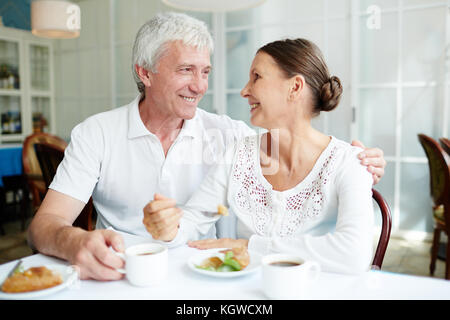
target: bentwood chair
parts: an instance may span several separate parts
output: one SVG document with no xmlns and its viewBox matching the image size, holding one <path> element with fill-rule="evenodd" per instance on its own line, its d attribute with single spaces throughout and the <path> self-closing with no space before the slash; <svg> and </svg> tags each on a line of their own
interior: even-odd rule
<svg viewBox="0 0 450 320">
<path fill-rule="evenodd" d="M 439 139 L 441 145 L 445 152 L 450 156 L 450 139 L 448 139 L 444 137 L 443 137 Z"/>
<path fill-rule="evenodd" d="M 378 205 L 380 209 L 382 218 L 382 225 L 381 232 L 377 246 L 372 264 L 372 269 L 381 269 L 386 250 L 389 242 L 391 231 L 392 222 L 391 213 L 390 209 L 387 202 L 377 190 L 372 189 L 372 196 L 375 201 Z"/>
<path fill-rule="evenodd" d="M 47 188 L 42 175 L 42 171 L 35 152 L 34 145 L 36 143 L 42 143 L 44 142 L 55 146 L 64 150 L 67 146 L 67 142 L 59 137 L 46 133 L 34 133 L 26 138 L 23 144 L 22 155 L 23 166 L 24 174 L 26 178 L 33 201 L 33 211 L 35 212 L 39 207 L 45 195 Z"/>
<path fill-rule="evenodd" d="M 428 159 L 430 178 L 430 191 L 433 202 L 434 231 L 430 267 L 430 275 L 434 274 L 441 232 L 444 231 L 448 236 L 450 233 L 450 157 L 444 151 L 436 140 L 423 134 L 419 134 L 418 137 Z M 450 281 L 450 242 L 447 240 L 446 257 L 446 279 Z"/>
<path fill-rule="evenodd" d="M 64 157 L 64 151 L 65 149 L 59 146 L 51 144 L 44 142 L 39 142 L 34 144 L 35 153 L 41 168 L 42 174 L 47 190 L 52 181 L 58 167 L 60 163 Z M 74 222 L 73 225 L 89 231 L 93 229 L 93 217 L 95 213 L 92 198 L 88 202 L 80 214 Z"/>
</svg>

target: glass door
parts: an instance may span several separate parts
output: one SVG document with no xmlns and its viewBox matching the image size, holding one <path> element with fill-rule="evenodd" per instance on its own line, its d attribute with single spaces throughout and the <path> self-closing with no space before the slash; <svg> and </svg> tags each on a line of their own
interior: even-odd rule
<svg viewBox="0 0 450 320">
<path fill-rule="evenodd" d="M 428 161 L 418 139 L 418 134 L 423 133 L 436 139 L 445 135 L 448 131 L 446 119 L 449 107 L 446 102 L 446 53 L 449 44 L 447 39 L 448 1 L 413 0 L 381 1 L 353 1 L 353 15 L 357 17 L 352 28 L 357 28 L 359 35 L 355 38 L 354 48 L 358 54 L 357 74 L 355 86 L 356 94 L 355 105 L 357 113 L 356 123 L 357 131 L 356 136 L 367 145 L 380 147 L 384 152 L 387 163 L 385 176 L 375 188 L 381 192 L 390 205 L 393 212 L 393 230 L 407 230 L 411 232 L 431 232 L 433 224 L 430 205 Z"/>
<path fill-rule="evenodd" d="M 0 105 L 1 127 L 0 127 L 2 139 L 8 140 L 8 137 L 14 139 L 17 135 L 22 133 L 22 93 L 23 91 L 20 80 L 20 72 L 19 68 L 20 62 L 20 43 L 17 41 L 6 39 L 0 39 Z"/>
<path fill-rule="evenodd" d="M 50 132 L 51 128 L 52 110 L 51 106 L 53 102 L 52 99 L 51 75 L 50 47 L 48 45 L 29 43 L 29 60 L 30 82 L 31 110 L 32 132 Z"/>
</svg>

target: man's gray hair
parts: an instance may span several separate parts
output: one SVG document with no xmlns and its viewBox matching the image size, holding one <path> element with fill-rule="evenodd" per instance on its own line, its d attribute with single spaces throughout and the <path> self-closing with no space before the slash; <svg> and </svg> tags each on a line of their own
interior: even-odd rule
<svg viewBox="0 0 450 320">
<path fill-rule="evenodd" d="M 208 49 L 211 55 L 213 51 L 213 41 L 211 36 L 205 23 L 185 14 L 169 12 L 158 14 L 148 21 L 139 29 L 133 46 L 132 59 L 132 64 L 133 75 L 139 91 L 144 95 L 145 93 L 145 86 L 141 81 L 135 69 L 136 64 L 154 73 L 157 73 L 157 65 L 167 48 L 167 44 L 172 41 L 181 40 L 184 44 L 196 47 L 201 50 Z"/>
</svg>

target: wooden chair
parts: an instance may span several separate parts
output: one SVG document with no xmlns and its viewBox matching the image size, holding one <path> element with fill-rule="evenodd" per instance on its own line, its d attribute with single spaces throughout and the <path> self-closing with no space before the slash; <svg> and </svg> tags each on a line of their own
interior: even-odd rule
<svg viewBox="0 0 450 320">
<path fill-rule="evenodd" d="M 381 269 L 382 264 L 389 241 L 391 232 L 392 223 L 391 212 L 389 207 L 387 203 L 380 193 L 376 190 L 372 188 L 372 196 L 375 201 L 378 205 L 380 209 L 382 217 L 382 225 L 381 232 L 376 250 L 372 264 L 372 269 Z"/>
<path fill-rule="evenodd" d="M 430 267 L 430 275 L 434 274 L 441 232 L 444 231 L 448 236 L 450 233 L 450 157 L 446 154 L 437 141 L 423 134 L 419 134 L 418 137 L 428 159 L 430 178 L 430 191 L 433 202 L 434 231 Z M 447 241 L 446 256 L 446 279 L 450 281 L 450 241 Z"/>
<path fill-rule="evenodd" d="M 441 145 L 445 152 L 450 156 L 450 140 L 444 137 L 443 137 L 439 139 Z"/>
<path fill-rule="evenodd" d="M 60 163 L 64 157 L 64 151 L 65 149 L 57 145 L 55 145 L 45 142 L 35 142 L 34 145 L 35 153 L 41 168 L 44 181 L 47 189 L 51 183 L 58 167 Z M 73 225 L 84 229 L 88 231 L 93 230 L 93 222 L 94 208 L 92 198 L 90 199 L 80 214 L 74 222 Z"/>
<path fill-rule="evenodd" d="M 45 142 L 63 149 L 64 150 L 67 146 L 67 142 L 59 137 L 45 133 L 36 133 L 27 137 L 24 142 L 22 152 L 23 169 L 33 201 L 33 211 L 35 212 L 39 207 L 45 195 L 47 189 L 42 174 L 41 168 L 37 159 L 34 147 L 34 143 L 41 143 Z"/>
</svg>

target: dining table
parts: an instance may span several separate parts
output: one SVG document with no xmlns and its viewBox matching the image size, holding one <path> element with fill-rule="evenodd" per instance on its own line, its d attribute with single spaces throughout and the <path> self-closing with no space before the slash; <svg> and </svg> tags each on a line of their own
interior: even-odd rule
<svg viewBox="0 0 450 320">
<path fill-rule="evenodd" d="M 188 265 L 189 258 L 201 251 L 184 245 L 168 249 L 169 265 L 167 278 L 161 284 L 145 287 L 137 287 L 130 284 L 126 278 L 116 281 L 81 280 L 78 278 L 65 288 L 46 295 L 39 295 L 27 299 L 52 300 L 192 300 L 197 301 L 218 300 L 222 301 L 231 300 L 268 300 L 262 290 L 262 272 L 260 267 L 254 272 L 236 278 L 223 278 L 201 274 L 193 271 Z M 450 281 L 428 277 L 388 272 L 381 270 L 370 270 L 361 274 L 342 274 L 322 271 L 302 299 L 309 300 L 450 300 Z M 25 268 L 50 265 L 69 266 L 68 262 L 38 253 L 21 259 Z M 125 247 L 150 241 L 147 238 L 117 231 L 123 236 Z M 4 278 L 16 264 L 15 260 L 0 265 L 0 278 Z M 4 294 L 0 298 L 5 299 Z"/>
</svg>

